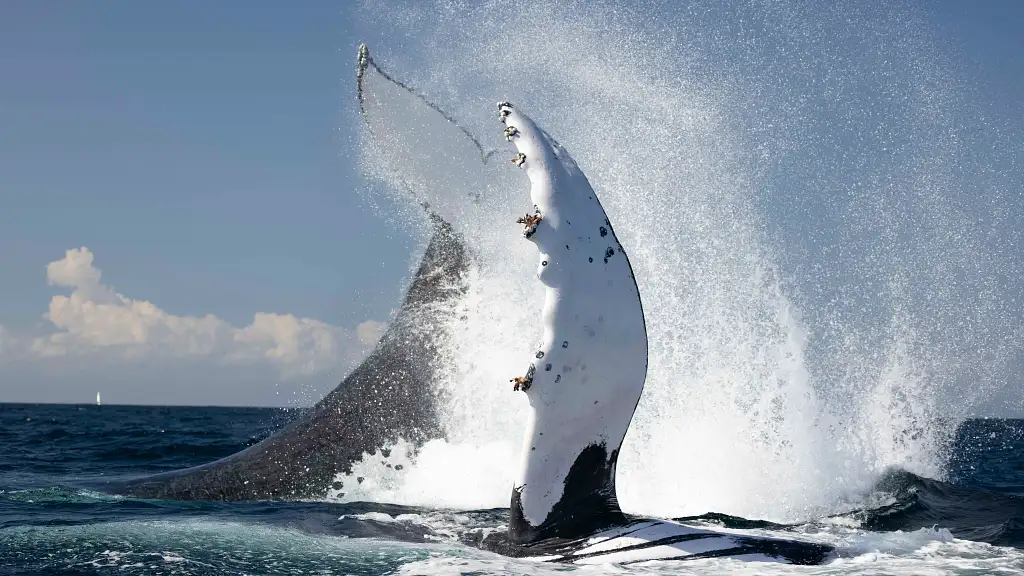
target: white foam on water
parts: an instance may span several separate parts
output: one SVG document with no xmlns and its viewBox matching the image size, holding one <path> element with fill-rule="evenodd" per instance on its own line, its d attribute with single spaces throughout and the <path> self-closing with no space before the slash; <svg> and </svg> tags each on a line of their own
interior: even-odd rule
<svg viewBox="0 0 1024 576">
<path fill-rule="evenodd" d="M 507 443 L 475 443 L 467 440 L 452 443 L 442 440 L 433 440 L 421 447 L 415 457 L 411 457 L 412 447 L 403 442 L 391 447 L 391 456 L 386 459 L 378 453 L 364 457 L 362 461 L 355 464 L 349 474 L 339 474 L 334 480 L 343 484 L 342 488 L 329 490 L 328 500 L 344 502 L 368 501 L 398 503 L 406 505 L 470 510 L 496 507 L 495 502 L 507 501 L 509 476 L 513 473 L 508 464 L 518 456 L 518 451 Z M 452 474 L 451 470 L 460 470 L 461 474 Z"/>
<path fill-rule="evenodd" d="M 671 516 L 714 511 L 781 521 L 801 520 L 847 509 L 892 465 L 935 478 L 943 476 L 945 451 L 955 424 L 1004 382 L 1006 362 L 1015 354 L 1016 317 L 1002 283 L 1013 264 L 997 249 L 999 211 L 1008 202 L 987 177 L 998 157 L 967 152 L 975 138 L 967 127 L 985 124 L 965 102 L 956 69 L 937 47 L 929 26 L 911 5 L 829 8 L 793 3 L 742 2 L 662 8 L 594 2 L 553 6 L 530 2 L 414 5 L 367 2 L 357 15 L 376 60 L 391 73 L 419 89 L 488 143 L 501 144 L 493 102 L 507 98 L 529 113 L 571 153 L 594 185 L 631 260 L 644 302 L 650 341 L 650 366 L 645 392 L 619 459 L 619 500 L 629 512 Z M 514 223 L 493 216 L 528 209 L 528 183 L 513 176 L 493 176 L 482 198 L 491 208 L 457 224 L 479 255 L 466 295 L 454 310 L 439 311 L 452 330 L 441 353 L 449 371 L 440 383 L 448 441 L 427 444 L 400 474 L 365 463 L 360 498 L 444 507 L 506 507 L 522 431 L 524 398 L 512 392 L 508 379 L 520 373 L 539 334 L 540 294 L 528 248 Z M 388 165 L 367 135 L 363 166 L 391 182 Z M 393 216 L 399 226 L 422 219 L 405 210 Z M 978 197 L 985 197 L 990 213 L 972 209 Z M 482 192 L 461 189 L 448 178 L 453 195 Z"/>
</svg>

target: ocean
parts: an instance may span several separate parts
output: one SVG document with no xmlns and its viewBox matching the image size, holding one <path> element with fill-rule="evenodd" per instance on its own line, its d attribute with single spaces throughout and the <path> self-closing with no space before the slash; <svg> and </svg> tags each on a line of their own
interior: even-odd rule
<svg viewBox="0 0 1024 576">
<path fill-rule="evenodd" d="M 720 559 L 577 568 L 503 557 L 462 544 L 461 536 L 479 530 L 500 528 L 507 520 L 506 509 L 463 510 L 402 506 L 382 502 L 274 501 L 237 503 L 154 501 L 113 496 L 102 491 L 104 482 L 204 463 L 235 452 L 266 437 L 296 415 L 296 410 L 253 408 L 0 404 L 0 571 L 1 575 L 84 574 L 252 575 L 291 574 L 377 575 L 390 574 L 537 574 L 579 572 L 587 574 L 750 574 L 773 573 L 838 574 L 1024 574 L 1024 420 L 970 419 L 959 426 L 950 450 L 945 482 L 894 469 L 882 477 L 859 509 L 786 526 L 712 513 L 690 518 L 689 522 L 759 534 L 792 535 L 837 546 L 837 557 L 828 565 L 813 567 L 775 566 Z"/>
</svg>

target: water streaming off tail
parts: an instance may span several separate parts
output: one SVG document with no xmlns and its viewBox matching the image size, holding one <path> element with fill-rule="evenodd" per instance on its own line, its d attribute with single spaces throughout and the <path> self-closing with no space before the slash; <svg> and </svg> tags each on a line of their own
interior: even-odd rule
<svg viewBox="0 0 1024 576">
<path fill-rule="evenodd" d="M 413 6 L 373 2 L 356 12 L 379 64 L 445 110 L 484 145 L 476 150 L 459 131 L 432 131 L 431 109 L 371 82 L 369 98 L 395 138 L 407 132 L 423 154 L 410 155 L 366 134 L 363 165 L 394 188 L 425 187 L 479 255 L 460 306 L 432 314 L 453 328 L 443 354 L 452 371 L 440 386 L 447 399 L 448 442 L 430 443 L 402 475 L 375 469 L 370 460 L 354 474 L 370 478 L 352 497 L 444 506 L 507 506 L 526 402 L 507 381 L 522 371 L 539 334 L 540 286 L 533 278 L 534 251 L 520 236 L 512 215 L 529 209 L 528 180 L 508 165 L 493 102 L 507 98 L 525 109 L 571 152 L 594 185 L 632 261 L 647 314 L 651 355 L 647 385 L 618 465 L 619 498 L 627 512 L 677 515 L 714 511 L 779 520 L 805 518 L 840 509 L 863 493 L 888 465 L 932 476 L 942 476 L 944 448 L 955 423 L 1001 386 L 1007 363 L 1020 353 L 1007 280 L 1020 264 L 998 246 L 1014 239 L 1007 223 L 1013 210 L 993 167 L 1004 160 L 990 143 L 981 154 L 978 139 L 997 139 L 975 108 L 926 21 L 910 8 L 854 5 L 822 10 L 817 4 L 748 2 L 725 6 L 580 4 L 555 7 L 535 3 Z M 396 225 L 407 226 L 422 218 L 409 210 L 395 216 Z"/>
</svg>

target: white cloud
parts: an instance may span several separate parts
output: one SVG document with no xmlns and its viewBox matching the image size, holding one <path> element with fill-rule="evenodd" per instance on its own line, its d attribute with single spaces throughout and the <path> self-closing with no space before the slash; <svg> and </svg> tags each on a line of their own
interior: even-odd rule
<svg viewBox="0 0 1024 576">
<path fill-rule="evenodd" d="M 75 287 L 75 288 L 93 286 L 98 286 L 101 276 L 101 271 L 93 266 L 93 254 L 85 247 L 68 250 L 63 259 L 49 263 L 47 267 L 47 281 L 52 285 Z"/>
<path fill-rule="evenodd" d="M 387 327 L 387 323 L 372 320 L 368 320 L 358 325 L 356 329 L 357 336 L 363 344 L 372 345 L 376 344 L 383 335 Z"/>
<path fill-rule="evenodd" d="M 71 294 L 54 296 L 44 317 L 52 326 L 52 331 L 43 335 L 17 336 L 0 326 L 0 357 L 20 359 L 48 359 L 68 357 L 86 357 L 92 362 L 101 359 L 124 361 L 207 359 L 229 364 L 272 364 L 285 377 L 345 369 L 354 364 L 377 342 L 386 325 L 370 319 L 351 330 L 308 318 L 298 318 L 293 315 L 258 312 L 248 326 L 236 327 L 210 314 L 201 317 L 173 315 L 147 301 L 128 298 L 100 282 L 103 273 L 93 264 L 94 256 L 86 247 L 68 250 L 63 258 L 47 265 L 48 284 L 71 288 Z"/>
</svg>

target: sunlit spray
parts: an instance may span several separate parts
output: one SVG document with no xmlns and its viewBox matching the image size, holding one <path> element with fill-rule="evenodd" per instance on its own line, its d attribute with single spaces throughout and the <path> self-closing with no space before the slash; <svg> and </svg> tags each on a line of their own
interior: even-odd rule
<svg viewBox="0 0 1024 576">
<path fill-rule="evenodd" d="M 1001 380 L 1014 326 L 999 279 L 1002 265 L 960 190 L 963 170 L 984 171 L 984 158 L 968 160 L 960 150 L 965 114 L 954 76 L 933 52 L 927 26 L 909 10 L 821 10 L 742 1 L 727 8 L 678 7 L 674 17 L 655 7 L 557 6 L 529 3 L 415 7 L 377 2 L 359 13 L 379 61 L 474 135 L 491 135 L 493 101 L 512 98 L 567 147 L 592 182 L 630 255 L 646 313 L 651 352 L 647 383 L 618 462 L 618 489 L 624 511 L 666 516 L 714 511 L 778 520 L 797 520 L 842 510 L 861 497 L 888 466 L 936 477 L 943 475 L 945 448 L 956 423 Z M 460 306 L 432 319 L 449 323 L 450 338 L 441 352 L 452 369 L 442 383 L 448 440 L 429 444 L 382 492 L 361 492 L 359 497 L 440 506 L 507 506 L 514 466 L 486 465 L 497 455 L 515 455 L 524 428 L 524 400 L 507 385 L 540 333 L 534 322 L 543 299 L 532 278 L 533 263 L 511 215 L 529 210 L 514 182 L 483 162 L 445 174 L 450 198 L 480 196 L 452 220 L 478 255 Z M 394 190 L 401 189 L 394 160 L 366 133 L 362 165 Z M 425 186 L 444 163 L 410 164 L 404 170 L 421 173 Z M 421 218 L 414 210 L 394 215 L 396 225 L 407 226 Z M 417 117 L 404 117 L 409 133 L 417 131 Z M 462 490 L 424 490 L 423 482 Z M 480 136 L 485 152 L 501 143 Z"/>
</svg>

